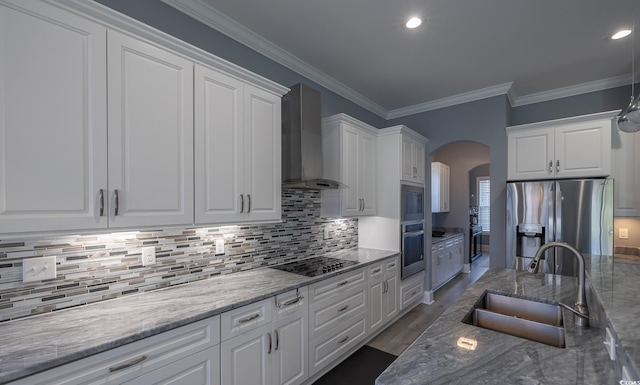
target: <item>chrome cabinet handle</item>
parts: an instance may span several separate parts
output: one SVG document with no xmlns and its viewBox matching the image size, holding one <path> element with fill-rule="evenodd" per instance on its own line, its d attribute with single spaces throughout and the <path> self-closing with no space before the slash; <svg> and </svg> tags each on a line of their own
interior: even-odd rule
<svg viewBox="0 0 640 385">
<path fill-rule="evenodd" d="M 553 162 L 551 159 L 549 162 L 549 167 L 548 172 L 550 175 L 553 171 Z"/>
<path fill-rule="evenodd" d="M 345 342 L 349 339 L 349 336 L 345 336 L 344 338 L 337 342 L 340 344 L 344 343 Z"/>
<path fill-rule="evenodd" d="M 257 312 L 256 314 L 251 315 L 244 318 L 238 320 L 238 323 L 245 323 L 255 319 L 259 317 L 260 316 Z"/>
<path fill-rule="evenodd" d="M 118 216 L 119 212 L 119 193 L 117 189 L 114 190 L 115 198 L 115 203 L 114 216 Z"/>
<path fill-rule="evenodd" d="M 560 171 L 560 163 L 559 159 L 556 163 L 556 172 L 559 173 Z"/>
<path fill-rule="evenodd" d="M 244 211 L 244 195 L 242 194 L 240 194 L 241 204 L 241 208 L 240 213 L 243 213 Z"/>
<path fill-rule="evenodd" d="M 277 303 L 276 301 L 276 306 L 277 308 L 281 308 L 285 307 L 290 306 L 299 302 L 304 298 L 302 295 L 298 295 L 297 297 L 281 303 Z"/>
<path fill-rule="evenodd" d="M 277 328 L 274 332 L 275 336 L 275 349 L 273 349 L 277 351 L 279 346 L 279 334 Z"/>
<path fill-rule="evenodd" d="M 383 293 L 389 292 L 388 291 L 388 283 L 385 279 L 385 281 L 383 281 Z"/>
<path fill-rule="evenodd" d="M 268 346 L 268 350 L 267 354 L 270 354 L 272 350 L 272 344 L 271 333 L 269 332 L 267 333 L 269 341 Z"/>
<path fill-rule="evenodd" d="M 371 271 L 372 275 L 373 274 L 377 273 L 381 271 L 381 268 L 377 268 Z"/>
<path fill-rule="evenodd" d="M 345 285 L 350 281 L 346 280 L 344 281 L 343 281 L 337 284 L 337 286 L 343 286 Z"/>
<path fill-rule="evenodd" d="M 349 305 L 345 305 L 345 306 L 339 309 L 338 308 L 338 312 L 341 312 L 347 310 L 349 307 Z"/>
<path fill-rule="evenodd" d="M 251 211 L 251 198 L 250 194 L 247 194 L 248 202 L 248 208 L 247 213 L 250 213 Z"/>
<path fill-rule="evenodd" d="M 142 356 L 137 358 L 127 363 L 126 363 L 112 367 L 109 368 L 109 372 L 113 372 L 128 368 L 129 367 L 133 366 L 147 359 L 145 358 L 148 358 L 144 355 Z"/>
<path fill-rule="evenodd" d="M 99 215 L 100 217 L 104 216 L 104 189 L 100 189 L 99 192 L 99 198 L 100 202 Z"/>
</svg>

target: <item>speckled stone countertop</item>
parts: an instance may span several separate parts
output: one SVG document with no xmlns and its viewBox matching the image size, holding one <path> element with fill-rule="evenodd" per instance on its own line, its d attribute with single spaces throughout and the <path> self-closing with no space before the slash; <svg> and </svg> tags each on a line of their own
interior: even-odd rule
<svg viewBox="0 0 640 385">
<path fill-rule="evenodd" d="M 268 268 L 261 268 L 139 294 L 7 322 L 0 324 L 0 384 L 114 348 L 254 302 L 352 270 L 398 254 L 397 252 L 358 248 L 345 250 L 325 255 L 331 257 L 357 261 L 359 264 L 317 277 L 308 277 Z"/>
<path fill-rule="evenodd" d="M 376 385 L 446 384 L 617 384 L 621 379 L 604 346 L 604 328 L 609 321 L 617 333 L 619 347 L 626 356 L 626 363 L 634 366 L 638 361 L 640 330 L 640 281 L 640 265 L 619 264 L 610 257 L 587 256 L 587 271 L 593 290 L 588 293 L 591 328 L 578 329 L 574 326 L 570 312 L 563 310 L 566 333 L 566 348 L 562 349 L 466 324 L 461 321 L 486 290 L 490 290 L 513 295 L 572 304 L 575 300 L 576 278 L 545 274 L 531 274 L 523 271 L 490 269 L 470 288 L 376 379 Z M 459 347 L 457 343 L 461 337 L 478 342 L 474 351 Z"/>
</svg>

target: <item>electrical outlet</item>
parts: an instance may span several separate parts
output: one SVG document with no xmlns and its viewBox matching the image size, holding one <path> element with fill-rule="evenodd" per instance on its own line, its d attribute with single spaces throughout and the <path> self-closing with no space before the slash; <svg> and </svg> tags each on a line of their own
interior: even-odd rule
<svg viewBox="0 0 640 385">
<path fill-rule="evenodd" d="M 324 228 L 323 231 L 323 239 L 326 240 L 330 239 L 329 230 L 328 228 Z"/>
<path fill-rule="evenodd" d="M 23 259 L 23 283 L 31 282 L 57 278 L 56 277 L 56 257 L 53 256 L 46 257 Z"/>
<path fill-rule="evenodd" d="M 215 244 L 215 255 L 221 255 L 225 253 L 224 246 L 224 239 L 216 239 Z"/>
<path fill-rule="evenodd" d="M 628 228 L 619 228 L 619 239 L 628 239 Z"/>
<path fill-rule="evenodd" d="M 151 265 L 156 263 L 156 260 L 155 247 L 146 247 L 142 248 L 142 265 L 144 266 Z"/>
</svg>

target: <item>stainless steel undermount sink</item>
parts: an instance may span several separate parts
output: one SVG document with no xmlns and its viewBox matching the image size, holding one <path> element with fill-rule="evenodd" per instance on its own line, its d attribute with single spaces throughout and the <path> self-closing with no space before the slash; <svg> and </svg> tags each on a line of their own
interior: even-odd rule
<svg viewBox="0 0 640 385">
<path fill-rule="evenodd" d="M 543 302 L 538 300 L 521 298 L 486 290 L 473 307 L 462 320 L 464 323 L 492 330 L 561 348 L 565 348 L 565 331 L 563 322 L 562 309 L 560 305 Z"/>
</svg>

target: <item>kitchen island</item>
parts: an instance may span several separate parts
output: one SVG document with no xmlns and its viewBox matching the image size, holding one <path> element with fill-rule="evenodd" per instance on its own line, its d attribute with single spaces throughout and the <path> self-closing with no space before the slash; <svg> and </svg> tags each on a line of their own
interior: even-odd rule
<svg viewBox="0 0 640 385">
<path fill-rule="evenodd" d="M 587 260 L 588 289 L 587 300 L 590 307 L 591 328 L 577 329 L 573 323 L 571 312 L 563 310 L 566 333 L 566 348 L 559 348 L 463 323 L 463 319 L 481 296 L 488 290 L 519 297 L 540 299 L 549 302 L 559 301 L 568 304 L 574 304 L 577 280 L 572 277 L 547 274 L 531 274 L 524 271 L 497 269 L 490 269 L 470 288 L 376 379 L 376 385 L 422 384 L 615 384 L 621 380 L 620 369 L 623 364 L 632 376 L 636 375 L 639 359 L 640 301 L 638 294 L 640 287 L 640 264 L 614 262 L 613 258 L 605 256 L 585 256 Z M 607 325 L 617 334 L 617 362 L 611 361 L 603 343 Z"/>
<path fill-rule="evenodd" d="M 269 268 L 261 268 L 211 278 L 204 280 L 105 301 L 11 321 L 0 323 L 0 384 L 78 360 L 156 335 L 189 324 L 307 285 L 327 279 L 397 255 L 397 252 L 360 248 L 352 248 L 326 254 L 331 257 L 358 262 L 357 264 L 314 277 L 309 277 Z"/>
</svg>

